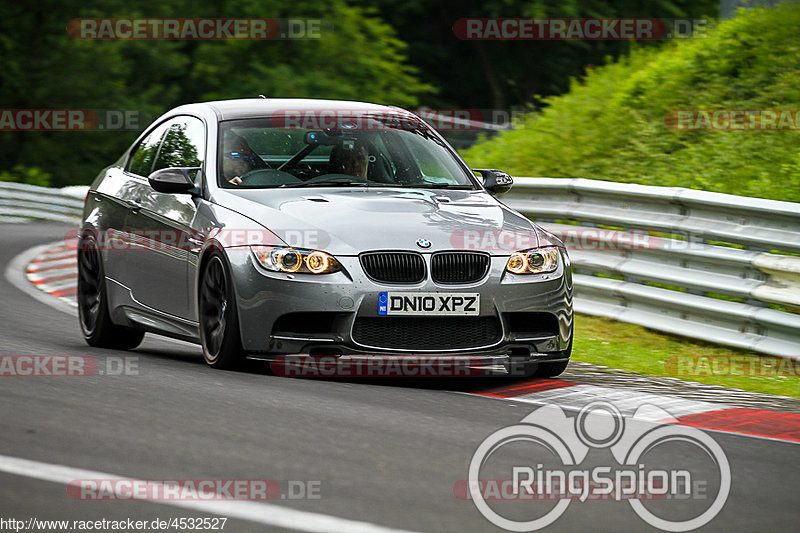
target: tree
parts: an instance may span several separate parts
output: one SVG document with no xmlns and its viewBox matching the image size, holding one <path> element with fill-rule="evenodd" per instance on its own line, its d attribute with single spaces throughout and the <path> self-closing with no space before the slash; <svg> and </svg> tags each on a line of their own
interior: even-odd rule
<svg viewBox="0 0 800 533">
<path fill-rule="evenodd" d="M 407 63 L 403 43 L 396 38 L 392 28 L 363 8 L 350 6 L 343 0 L 298 0 L 291 3 L 273 0 L 231 0 L 226 2 L 175 0 L 154 4 L 142 1 L 103 0 L 90 8 L 76 0 L 43 0 L 32 5 L 8 6 L 0 23 L 0 100 L 10 109 L 90 109 L 137 110 L 152 119 L 178 104 L 218 98 L 254 97 L 262 93 L 276 98 L 281 96 L 356 99 L 407 106 L 417 105 L 419 96 L 433 91 L 433 86 L 419 81 L 416 69 Z M 333 27 L 319 39 L 254 41 L 237 40 L 205 41 L 174 41 L 156 40 L 100 41 L 73 39 L 66 32 L 68 20 L 82 18 L 228 17 L 237 18 L 315 18 Z M 147 120 L 136 131 L 44 132 L 0 132 L 0 169 L 22 165 L 41 168 L 53 175 L 53 185 L 90 182 L 100 169 L 116 159 L 147 125 Z"/>
<path fill-rule="evenodd" d="M 407 0 L 401 3 L 391 0 L 357 0 L 360 5 L 376 6 L 380 15 L 395 28 L 400 38 L 409 44 L 408 53 L 410 62 L 419 68 L 424 80 L 439 88 L 438 96 L 425 101 L 432 107 L 484 108 L 501 109 L 529 104 L 539 96 L 559 95 L 569 89 L 570 78 L 582 76 L 587 66 L 604 64 L 608 56 L 616 58 L 630 49 L 630 41 L 476 41 L 458 40 L 451 27 L 458 18 L 483 18 L 505 17 L 514 18 L 699 18 L 717 15 L 717 0 L 442 0 L 434 3 L 427 0 Z"/>
</svg>

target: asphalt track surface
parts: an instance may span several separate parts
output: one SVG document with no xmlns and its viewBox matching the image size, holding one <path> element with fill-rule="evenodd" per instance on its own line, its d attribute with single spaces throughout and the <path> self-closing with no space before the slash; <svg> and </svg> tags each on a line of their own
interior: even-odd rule
<svg viewBox="0 0 800 533">
<path fill-rule="evenodd" d="M 391 529 L 437 532 L 503 531 L 486 520 L 471 502 L 454 496 L 454 484 L 467 478 L 469 463 L 478 445 L 494 431 L 517 423 L 537 407 L 532 404 L 463 393 L 508 385 L 510 380 L 326 380 L 282 378 L 270 375 L 257 363 L 232 373 L 207 368 L 197 347 L 149 335 L 136 351 L 124 352 L 89 348 L 82 340 L 77 318 L 33 298 L 2 277 L 0 281 L 0 355 L 89 355 L 101 362 L 134 356 L 138 371 L 135 375 L 74 377 L 0 377 L 0 518 L 59 520 L 147 520 L 183 517 L 230 517 L 223 531 L 385 531 Z M 796 531 L 800 510 L 796 502 L 800 483 L 800 443 L 715 432 L 709 434 L 724 450 L 731 469 L 731 492 L 721 512 L 702 531 Z M 95 477 L 150 479 L 270 479 L 284 486 L 287 480 L 320 482 L 319 499 L 276 499 L 270 502 L 196 502 L 183 505 L 144 501 L 86 501 L 69 497 L 64 479 Z M 572 502 L 563 515 L 545 530 L 608 532 L 656 530 L 637 516 L 626 502 Z M 43 224 L 0 225 L 0 273 L 15 256 L 34 246 L 63 238 L 68 226 Z M 659 457 L 666 464 L 686 464 L 684 452 L 677 448 Z M 607 456 L 595 452 L 581 464 L 587 468 L 611 464 Z M 528 456 L 520 449 L 515 460 L 528 464 L 549 459 Z"/>
</svg>

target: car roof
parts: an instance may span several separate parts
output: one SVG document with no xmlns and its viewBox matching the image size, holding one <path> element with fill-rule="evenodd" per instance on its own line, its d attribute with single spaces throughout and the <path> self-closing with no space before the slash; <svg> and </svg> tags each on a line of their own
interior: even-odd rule
<svg viewBox="0 0 800 533">
<path fill-rule="evenodd" d="M 373 112 L 400 114 L 411 114 L 407 111 L 397 107 L 355 101 L 312 99 L 278 98 L 260 98 L 254 98 L 212 101 L 181 106 L 171 112 L 176 113 L 197 111 L 201 108 L 212 109 L 220 120 L 225 120 L 269 116 L 287 111 L 295 112 L 312 111 L 328 111 L 354 113 L 354 114 Z"/>
</svg>

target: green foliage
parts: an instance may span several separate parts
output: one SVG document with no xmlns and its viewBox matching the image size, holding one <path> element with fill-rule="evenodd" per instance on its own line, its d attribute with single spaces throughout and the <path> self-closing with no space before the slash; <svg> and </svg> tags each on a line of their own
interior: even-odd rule
<svg viewBox="0 0 800 533">
<path fill-rule="evenodd" d="M 570 77 L 583 75 L 586 66 L 602 64 L 607 56 L 616 57 L 629 51 L 631 42 L 622 40 L 540 40 L 475 41 L 456 39 L 452 27 L 456 20 L 463 18 L 623 18 L 640 17 L 674 19 L 705 19 L 717 16 L 720 0 L 438 0 L 434 3 L 429 0 L 354 0 L 358 5 L 373 6 L 397 31 L 399 36 L 409 44 L 408 55 L 411 62 L 419 68 L 425 79 L 441 90 L 425 100 L 429 106 L 448 108 L 501 109 L 516 108 L 532 100 L 535 95 L 547 96 L 566 92 Z M 653 40 L 644 46 L 658 44 Z"/>
<path fill-rule="evenodd" d="M 789 3 L 772 10 L 751 9 L 711 30 L 705 38 L 671 42 L 659 49 L 640 49 L 614 63 L 589 71 L 582 81 L 573 80 L 569 94 L 545 99 L 545 110 L 523 116 L 512 130 L 467 149 L 465 157 L 473 167 L 501 168 L 520 176 L 580 177 L 667 186 L 677 186 L 800 202 L 800 131 L 675 131 L 668 128 L 664 118 L 671 110 L 702 109 L 799 109 L 800 100 L 800 4 Z"/>
<path fill-rule="evenodd" d="M 11 171 L 5 170 L 0 171 L 0 181 L 7 181 L 47 187 L 50 186 L 51 175 L 36 167 L 28 167 L 21 165 L 15 165 Z"/>
<path fill-rule="evenodd" d="M 263 94 L 273 97 L 306 97 L 362 100 L 412 107 L 418 105 L 418 96 L 432 92 L 434 87 L 420 81 L 417 71 L 406 61 L 405 48 L 390 26 L 367 10 L 350 6 L 346 0 L 294 0 L 290 3 L 278 0 L 172 0 L 156 4 L 142 0 L 104 0 L 90 4 L 76 0 L 42 0 L 29 5 L 8 6 L 0 20 L 0 97 L 4 109 L 98 109 L 139 111 L 152 120 L 176 105 L 203 100 L 252 97 Z M 66 32 L 67 23 L 74 18 L 113 18 L 202 17 L 320 19 L 331 28 L 321 39 L 252 41 L 132 41 L 96 41 L 72 39 Z M 53 185 L 89 183 L 101 169 L 115 160 L 139 136 L 140 131 L 0 132 L 0 168 L 10 168 L 17 164 L 34 165 L 52 174 Z"/>
</svg>

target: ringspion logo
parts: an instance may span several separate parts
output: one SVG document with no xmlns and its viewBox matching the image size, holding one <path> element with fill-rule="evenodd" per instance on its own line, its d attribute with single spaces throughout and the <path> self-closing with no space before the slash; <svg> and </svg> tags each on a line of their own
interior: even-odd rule
<svg viewBox="0 0 800 533">
<path fill-rule="evenodd" d="M 675 420 L 667 411 L 652 405 L 640 405 L 631 416 L 623 416 L 616 405 L 602 400 L 586 405 L 575 417 L 569 417 L 559 406 L 549 405 L 536 409 L 517 424 L 499 429 L 485 438 L 478 446 L 469 464 L 468 479 L 455 482 L 453 489 L 456 497 L 471 500 L 482 515 L 495 526 L 514 532 L 535 531 L 550 525 L 565 513 L 572 502 L 601 501 L 627 502 L 634 513 L 649 525 L 666 531 L 679 532 L 694 530 L 712 521 L 726 503 L 731 485 L 731 469 L 724 451 L 712 437 L 696 428 L 674 424 Z M 584 465 L 590 453 L 609 458 L 609 463 Z M 523 502 L 512 507 L 496 502 Z M 669 506 L 668 518 L 661 506 Z M 692 504 L 679 509 L 681 501 Z"/>
</svg>

